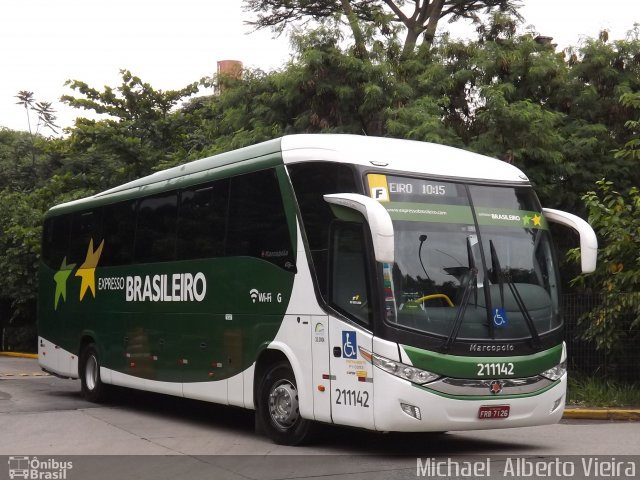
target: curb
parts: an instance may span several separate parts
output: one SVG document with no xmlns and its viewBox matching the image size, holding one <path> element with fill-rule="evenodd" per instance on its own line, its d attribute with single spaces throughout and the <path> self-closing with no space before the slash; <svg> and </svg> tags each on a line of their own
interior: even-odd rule
<svg viewBox="0 0 640 480">
<path fill-rule="evenodd" d="M 39 355 L 35 354 L 28 353 L 12 352 L 0 352 L 0 356 L 6 356 L 11 357 L 24 358 L 37 359 Z"/>
<path fill-rule="evenodd" d="M 640 421 L 640 409 L 613 409 L 603 408 L 599 409 L 587 408 L 572 408 L 564 410 L 563 419 L 576 419 L 599 420 L 635 421 Z"/>
</svg>

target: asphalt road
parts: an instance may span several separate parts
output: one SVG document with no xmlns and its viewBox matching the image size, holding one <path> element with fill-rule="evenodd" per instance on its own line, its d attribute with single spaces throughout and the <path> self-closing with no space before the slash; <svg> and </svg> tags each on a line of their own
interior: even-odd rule
<svg viewBox="0 0 640 480">
<path fill-rule="evenodd" d="M 438 458 L 483 459 L 488 456 L 550 459 L 565 455 L 595 455 L 600 457 L 630 455 L 640 455 L 640 423 L 564 420 L 559 425 L 488 431 L 454 432 L 443 434 L 382 434 L 336 427 L 323 427 L 310 445 L 302 447 L 279 446 L 254 432 L 253 413 L 245 410 L 118 388 L 109 404 L 95 405 L 82 399 L 79 392 L 79 382 L 41 375 L 36 360 L 0 357 L 0 456 L 37 455 L 42 458 L 76 455 L 113 455 L 117 457 L 75 457 L 77 466 L 68 479 L 83 478 L 82 471 L 93 478 L 244 478 L 314 478 L 319 476 L 332 478 L 416 478 L 416 458 Z M 175 457 L 131 457 L 131 455 L 181 455 L 179 462 Z M 7 473 L 0 464 L 0 479 Z"/>
</svg>

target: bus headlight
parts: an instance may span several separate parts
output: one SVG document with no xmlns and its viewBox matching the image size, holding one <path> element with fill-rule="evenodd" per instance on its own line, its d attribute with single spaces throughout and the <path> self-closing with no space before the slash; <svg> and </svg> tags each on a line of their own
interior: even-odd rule
<svg viewBox="0 0 640 480">
<path fill-rule="evenodd" d="M 566 372 L 566 359 L 554 367 L 545 371 L 540 374 L 550 380 L 555 381 L 561 378 Z"/>
<path fill-rule="evenodd" d="M 362 356 L 364 358 L 377 367 L 386 372 L 398 377 L 420 385 L 433 381 L 439 378 L 440 375 L 395 361 L 374 353 L 372 353 L 360 347 L 359 349 Z"/>
</svg>

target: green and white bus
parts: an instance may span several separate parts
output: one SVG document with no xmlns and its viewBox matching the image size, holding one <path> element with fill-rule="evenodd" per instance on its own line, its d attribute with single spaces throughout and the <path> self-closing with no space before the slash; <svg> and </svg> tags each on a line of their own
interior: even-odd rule
<svg viewBox="0 0 640 480">
<path fill-rule="evenodd" d="M 347 135 L 292 135 L 178 166 L 77 201 L 54 206 L 45 217 L 39 280 L 39 362 L 45 371 L 67 378 L 80 378 L 84 397 L 101 402 L 110 384 L 254 409 L 259 427 L 278 443 L 299 444 L 315 421 L 382 431 L 423 432 L 516 427 L 556 423 L 563 416 L 566 388 L 566 352 L 559 301 L 559 277 L 548 221 L 569 225 L 580 234 L 582 271 L 593 271 L 598 243 L 590 225 L 574 215 L 541 207 L 527 176 L 510 164 L 462 150 L 422 142 Z"/>
</svg>

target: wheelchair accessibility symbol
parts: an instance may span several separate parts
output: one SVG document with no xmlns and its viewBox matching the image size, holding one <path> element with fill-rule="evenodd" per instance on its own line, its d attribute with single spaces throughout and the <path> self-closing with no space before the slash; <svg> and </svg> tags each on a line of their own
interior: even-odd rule
<svg viewBox="0 0 640 480">
<path fill-rule="evenodd" d="M 342 331 L 342 354 L 343 358 L 352 359 L 357 359 L 357 348 L 356 331 Z"/>
<path fill-rule="evenodd" d="M 508 321 L 507 317 L 506 312 L 503 308 L 494 308 L 492 312 L 493 323 L 496 328 L 506 328 L 508 325 Z"/>
</svg>

